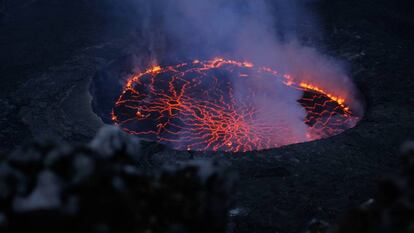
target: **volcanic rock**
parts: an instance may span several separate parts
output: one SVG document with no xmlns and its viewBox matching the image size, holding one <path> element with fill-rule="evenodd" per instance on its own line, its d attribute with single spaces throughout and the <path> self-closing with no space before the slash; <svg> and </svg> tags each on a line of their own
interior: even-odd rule
<svg viewBox="0 0 414 233">
<path fill-rule="evenodd" d="M 414 196 L 413 198 L 414 188 L 413 184 L 414 176 L 414 143 L 407 143 L 402 148 L 404 168 L 401 174 L 394 178 L 385 180 L 380 183 L 378 192 L 375 198 L 371 201 L 349 212 L 345 218 L 340 222 L 337 233 L 407 233 L 414 232 Z"/>
<path fill-rule="evenodd" d="M 403 163 L 404 165 L 402 173 L 398 176 L 381 181 L 375 198 L 369 200 L 358 207 L 350 210 L 338 224 L 328 228 L 328 224 L 320 221 L 313 221 L 306 232 L 332 233 L 410 233 L 414 232 L 414 195 L 413 197 L 414 189 L 414 142 L 408 142 L 403 145 L 401 149 L 403 156 Z"/>
<path fill-rule="evenodd" d="M 49 142 L 37 143 L 22 148 L 8 156 L 0 164 L 0 231 L 8 233 L 33 231 L 38 232 L 113 232 L 117 233 L 128 232 L 225 232 L 235 181 L 233 173 L 224 168 L 217 163 L 209 160 L 195 160 L 173 164 L 166 164 L 151 170 L 144 170 L 137 165 L 142 153 L 139 143 L 134 136 L 129 136 L 115 127 L 108 127 L 102 129 L 90 144 L 76 147 Z"/>
<path fill-rule="evenodd" d="M 414 55 L 414 39 L 412 1 L 366 0 L 354 0 L 340 1 L 322 0 L 318 1 L 306 1 L 319 17 L 324 36 L 320 41 L 307 41 L 311 47 L 319 47 L 331 56 L 347 60 L 347 54 L 358 54 L 362 51 L 367 55 L 356 57 L 348 63 L 349 73 L 365 97 L 367 104 L 366 114 L 357 127 L 329 139 L 264 151 L 241 154 L 224 154 L 231 167 L 241 174 L 236 197 L 239 208 L 248 209 L 248 214 L 236 217 L 234 229 L 238 233 L 290 233 L 301 232 L 312 218 L 322 219 L 332 223 L 346 210 L 374 197 L 378 179 L 395 173 L 400 165 L 395 149 L 403 140 L 414 135 L 414 88 L 412 62 Z M 130 4 L 138 1 L 87 0 L 7 0 L 6 16 L 0 22 L 0 80 L 2 107 L 0 114 L 0 158 L 22 144 L 46 135 L 72 143 L 88 143 L 102 124 L 92 109 L 89 89 L 92 78 L 111 63 L 128 54 L 138 55 L 143 61 L 148 60 L 150 44 L 163 45 L 159 41 L 164 38 L 156 36 L 146 40 L 146 34 L 160 27 L 137 28 L 144 18 Z M 155 144 L 141 142 L 144 157 L 156 151 L 157 161 L 142 159 L 139 164 L 140 170 L 144 168 L 155 169 L 166 160 L 173 163 L 179 152 L 166 150 Z M 15 187 L 20 192 L 29 176 L 20 174 L 24 169 L 13 169 L 14 178 L 8 181 L 7 187 Z M 291 172 L 290 176 L 274 176 L 267 170 L 282 167 Z M 112 88 L 112 81 L 125 72 L 116 71 L 102 81 Z M 175 64 L 165 55 L 172 54 L 166 49 L 161 56 L 160 64 Z M 9 221 L 11 217 L 0 207 L 0 222 Z M 26 2 L 34 3 L 23 8 L 13 7 Z M 145 68 L 147 64 L 134 63 L 139 68 Z M 195 158 L 205 155 L 204 153 L 192 153 Z M 0 193 L 12 191 L 0 187 Z M 30 182 L 30 188 L 36 187 L 37 182 Z M 48 106 L 44 110 L 41 102 L 46 102 Z M 220 157 L 220 153 L 204 157 Z M 190 157 L 186 150 L 181 157 Z M 113 94 L 118 95 L 118 90 L 107 94 Z M 99 229 L 106 229 L 101 223 Z M 22 118 L 32 120 L 23 122 Z"/>
</svg>

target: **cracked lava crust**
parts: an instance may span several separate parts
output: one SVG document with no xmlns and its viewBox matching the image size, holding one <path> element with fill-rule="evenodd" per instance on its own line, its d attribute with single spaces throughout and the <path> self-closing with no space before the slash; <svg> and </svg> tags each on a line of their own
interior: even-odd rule
<svg viewBox="0 0 414 233">
<path fill-rule="evenodd" d="M 359 117 L 353 114 L 345 99 L 332 95 L 327 91 L 310 83 L 301 82 L 295 83 L 289 74 L 280 74 L 271 68 L 263 67 L 257 67 L 251 63 L 217 58 L 211 60 L 203 61 L 196 60 L 191 62 L 167 67 L 154 66 L 143 72 L 135 74 L 128 79 L 112 111 L 112 121 L 127 132 L 148 140 L 156 141 L 177 150 L 241 152 L 279 147 L 285 145 L 324 138 L 336 135 L 355 125 Z M 303 135 L 293 134 L 291 127 L 284 126 L 284 122 L 271 122 L 279 117 L 263 117 L 263 115 L 279 114 L 286 109 L 268 110 L 275 106 L 284 106 L 274 102 L 284 100 L 274 98 L 273 93 L 268 93 L 273 84 L 277 91 L 276 85 L 282 86 L 286 91 L 301 93 L 295 102 L 305 114 L 302 120 L 304 130 Z M 250 100 L 266 98 L 267 107 Z M 252 81 L 268 84 L 263 89 L 255 85 L 251 85 Z M 236 91 L 235 82 L 238 87 Z"/>
</svg>

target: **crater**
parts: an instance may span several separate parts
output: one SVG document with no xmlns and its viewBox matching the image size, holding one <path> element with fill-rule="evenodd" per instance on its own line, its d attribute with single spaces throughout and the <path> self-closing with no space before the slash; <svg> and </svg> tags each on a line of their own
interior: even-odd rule
<svg viewBox="0 0 414 233">
<path fill-rule="evenodd" d="M 153 66 L 144 71 L 131 74 L 118 90 L 111 90 L 110 101 L 106 101 L 103 112 L 98 88 L 111 84 L 93 82 L 91 88 L 94 99 L 93 106 L 95 111 L 104 121 L 117 125 L 127 132 L 145 140 L 155 141 L 177 150 L 210 151 L 242 152 L 275 148 L 291 144 L 316 140 L 331 137 L 355 126 L 360 117 L 347 102 L 345 97 L 337 96 L 313 83 L 298 81 L 292 75 L 280 73 L 272 68 L 257 66 L 251 63 L 219 58 L 203 61 L 198 60 L 171 66 Z"/>
</svg>

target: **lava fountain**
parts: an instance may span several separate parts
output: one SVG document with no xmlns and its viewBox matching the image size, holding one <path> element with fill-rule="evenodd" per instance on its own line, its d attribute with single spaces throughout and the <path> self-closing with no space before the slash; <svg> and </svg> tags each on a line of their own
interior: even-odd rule
<svg viewBox="0 0 414 233">
<path fill-rule="evenodd" d="M 178 150 L 241 152 L 279 147 L 285 145 L 325 138 L 336 135 L 354 126 L 360 118 L 353 113 L 346 100 L 310 83 L 296 82 L 289 74 L 281 74 L 271 68 L 263 67 L 257 67 L 251 63 L 216 58 L 211 60 L 203 61 L 196 60 L 191 62 L 166 67 L 154 66 L 144 72 L 135 74 L 129 78 L 116 102 L 112 112 L 112 120 L 124 130 L 141 138 L 158 142 Z M 276 114 L 285 110 L 266 111 L 274 106 L 259 107 L 249 99 L 255 99 L 258 95 L 266 97 L 269 87 L 265 91 L 249 84 L 253 81 L 266 83 L 271 86 L 276 82 L 288 91 L 301 93 L 295 103 L 302 108 L 304 114 L 301 120 L 305 130 L 301 134 L 291 133 L 292 129 L 284 126 L 283 122 L 273 122 L 257 116 L 261 114 Z M 234 87 L 234 82 L 244 89 L 242 96 L 236 94 Z M 270 99 L 270 103 L 277 101 L 283 101 L 283 99 Z"/>
</svg>

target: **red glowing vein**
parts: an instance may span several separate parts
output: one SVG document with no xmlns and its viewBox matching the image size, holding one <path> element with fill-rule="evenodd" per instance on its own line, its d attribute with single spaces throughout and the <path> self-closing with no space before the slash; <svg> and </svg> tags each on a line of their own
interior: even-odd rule
<svg viewBox="0 0 414 233">
<path fill-rule="evenodd" d="M 277 71 L 264 67 L 254 70 L 254 64 L 217 58 L 206 62 L 195 61 L 189 64 L 185 63 L 175 66 L 163 67 L 155 66 L 142 73 L 135 75 L 129 79 L 122 93 L 116 103 L 112 115 L 113 121 L 124 129 L 127 133 L 143 136 L 148 136 L 161 143 L 169 144 L 178 149 L 205 150 L 246 151 L 281 146 L 272 140 L 275 135 L 275 128 L 266 122 L 261 122 L 256 120 L 257 109 L 247 103 L 237 102 L 231 83 L 220 83 L 222 80 L 208 72 L 218 69 L 226 69 L 231 73 L 238 72 L 241 78 L 249 78 L 248 72 L 257 72 L 257 74 L 267 74 L 279 79 L 287 86 L 309 93 L 315 93 L 308 97 L 304 97 L 299 101 L 307 111 L 308 115 L 304 121 L 309 127 L 307 136 L 309 140 L 321 138 L 336 134 L 343 130 L 342 125 L 352 124 L 355 120 L 349 107 L 345 103 L 345 99 L 333 95 L 317 86 L 302 82 L 296 84 L 290 75 L 279 75 Z M 286 144 L 300 142 L 294 138 L 286 138 Z M 203 82 L 209 83 L 214 89 L 202 88 Z M 281 134 L 289 129 L 278 128 Z M 218 86 L 224 87 L 225 91 L 215 88 Z M 201 98 L 194 98 L 194 94 L 200 95 Z M 329 109 L 328 105 L 334 104 L 334 108 Z M 139 127 L 131 127 L 131 124 L 138 124 Z M 201 93 L 193 93 L 200 88 Z M 314 102 L 320 98 L 321 103 Z M 153 125 L 146 130 L 148 125 Z M 253 97 L 255 92 L 250 93 Z"/>
</svg>

